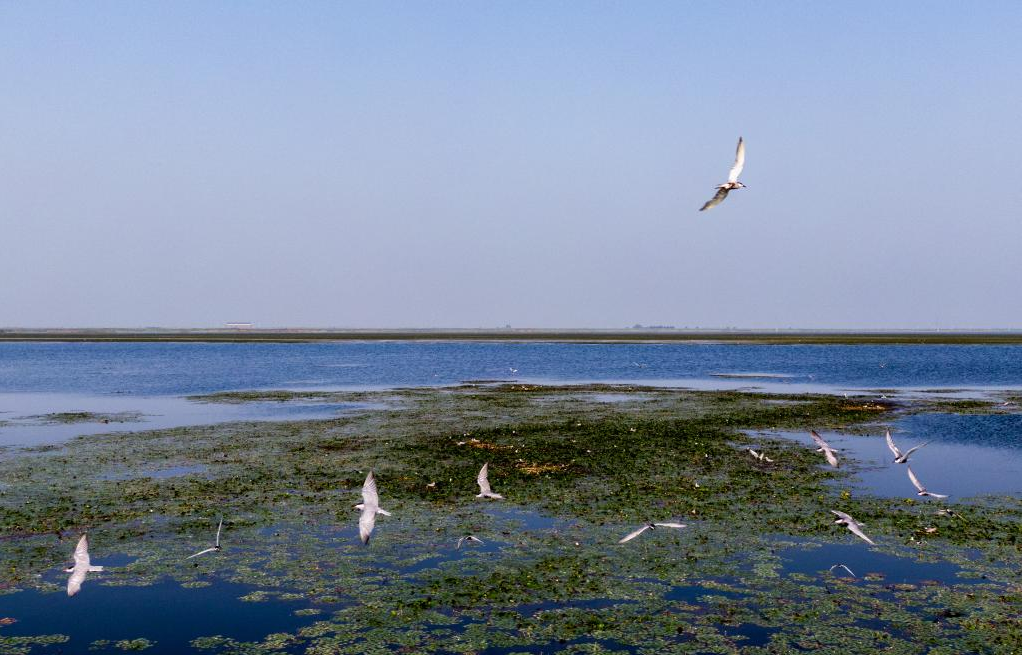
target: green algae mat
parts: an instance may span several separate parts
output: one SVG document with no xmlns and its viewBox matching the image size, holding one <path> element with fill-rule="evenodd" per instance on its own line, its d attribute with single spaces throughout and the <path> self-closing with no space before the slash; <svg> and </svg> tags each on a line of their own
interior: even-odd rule
<svg viewBox="0 0 1022 655">
<path fill-rule="evenodd" d="M 874 497 L 852 485 L 859 462 L 847 457 L 833 470 L 814 449 L 782 435 L 812 429 L 876 435 L 901 414 L 923 411 L 980 412 L 984 407 L 942 402 L 940 407 L 812 395 L 784 396 L 601 385 L 567 386 L 468 384 L 457 387 L 350 393 L 245 392 L 196 398 L 198 402 L 368 401 L 381 408 L 329 420 L 235 424 L 89 436 L 50 446 L 0 450 L 0 652 L 13 654 L 90 653 L 495 653 L 1022 653 L 1022 502 L 1014 496 L 954 502 Z M 90 574 L 78 596 L 67 598 L 65 567 L 81 533 L 88 532 L 92 560 L 107 570 Z M 368 546 L 359 543 L 357 526 L 361 484 L 372 469 L 384 509 Z M 870 546 L 833 521 L 832 508 L 854 515 L 877 545 Z M 622 545 L 617 540 L 648 521 L 685 523 L 687 528 L 651 530 Z M 477 498 L 476 473 L 485 462 L 498 501 Z M 185 558 L 211 545 L 221 515 L 223 551 Z M 766 452 L 772 463 L 750 456 L 748 447 Z M 483 541 L 456 545 L 468 533 Z"/>
</svg>

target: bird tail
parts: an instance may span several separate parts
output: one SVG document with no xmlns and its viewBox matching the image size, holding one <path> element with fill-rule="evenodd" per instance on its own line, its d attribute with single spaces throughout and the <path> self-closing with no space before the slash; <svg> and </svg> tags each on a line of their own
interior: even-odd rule
<svg viewBox="0 0 1022 655">
<path fill-rule="evenodd" d="M 103 566 L 90 566 L 88 570 L 90 571 L 88 572 L 101 572 L 105 569 L 104 568 Z"/>
</svg>

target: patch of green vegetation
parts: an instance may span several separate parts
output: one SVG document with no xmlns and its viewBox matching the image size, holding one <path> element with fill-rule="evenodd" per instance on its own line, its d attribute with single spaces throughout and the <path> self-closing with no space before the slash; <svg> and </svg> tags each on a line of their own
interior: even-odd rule
<svg viewBox="0 0 1022 655">
<path fill-rule="evenodd" d="M 99 413 L 87 411 L 71 411 L 46 414 L 28 417 L 29 419 L 46 424 L 104 423 L 124 423 L 141 421 L 143 415 L 138 412 L 104 413 Z"/>
</svg>

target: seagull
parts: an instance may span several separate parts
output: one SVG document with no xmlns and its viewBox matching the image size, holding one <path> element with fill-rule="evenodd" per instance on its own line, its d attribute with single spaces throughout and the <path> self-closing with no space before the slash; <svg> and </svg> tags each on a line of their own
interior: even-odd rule
<svg viewBox="0 0 1022 655">
<path fill-rule="evenodd" d="M 475 542 L 481 544 L 485 543 L 483 541 L 472 535 L 467 535 L 458 539 L 456 549 L 460 549 L 464 541 L 465 542 Z"/>
<path fill-rule="evenodd" d="M 480 470 L 477 477 L 477 484 L 479 485 L 481 493 L 475 496 L 478 498 L 487 497 L 485 498 L 499 499 L 503 499 L 504 496 L 494 493 L 491 489 L 488 479 L 488 464 L 487 462 Z"/>
<path fill-rule="evenodd" d="M 624 543 L 633 539 L 647 530 L 653 530 L 657 527 L 679 528 L 685 528 L 686 524 L 674 523 L 646 523 L 644 526 L 632 532 L 619 540 L 619 544 Z"/>
<path fill-rule="evenodd" d="M 850 574 L 853 578 L 857 577 L 846 565 L 842 564 L 836 564 L 828 569 L 833 572 L 835 568 L 842 568 Z"/>
<path fill-rule="evenodd" d="M 930 443 L 926 442 L 916 446 L 903 453 L 898 449 L 893 440 L 889 428 L 886 431 L 886 441 L 889 448 L 895 456 L 894 463 L 907 463 L 910 455 L 915 451 Z"/>
<path fill-rule="evenodd" d="M 948 495 L 934 493 L 927 490 L 918 479 L 913 472 L 909 465 L 907 466 L 907 470 L 909 478 L 913 485 L 917 488 L 918 492 L 917 495 L 922 496 L 928 496 L 936 498 L 947 498 Z"/>
<path fill-rule="evenodd" d="M 745 161 L 745 145 L 742 137 L 740 137 L 737 146 L 735 162 L 730 170 L 727 182 L 716 187 L 718 190 L 714 197 L 705 203 L 699 210 L 702 211 L 712 208 L 720 204 L 727 196 L 730 191 L 736 189 L 745 188 L 744 184 L 738 181 L 738 177 L 741 173 L 743 169 Z"/>
<path fill-rule="evenodd" d="M 813 441 L 820 447 L 816 449 L 819 452 L 823 452 L 829 464 L 833 467 L 837 468 L 839 464 L 837 457 L 833 448 L 830 447 L 815 430 L 810 430 Z"/>
<path fill-rule="evenodd" d="M 752 449 L 748 449 L 748 452 L 755 458 L 761 461 L 766 461 L 764 462 L 772 463 L 774 460 L 766 456 L 765 453 L 759 453 Z"/>
<path fill-rule="evenodd" d="M 359 522 L 359 532 L 362 543 L 367 544 L 374 528 L 377 514 L 390 516 L 391 513 L 379 507 L 379 500 L 377 488 L 373 472 L 369 471 L 362 488 L 363 503 L 357 504 L 355 508 L 361 510 Z"/>
<path fill-rule="evenodd" d="M 849 515 L 846 513 L 835 510 L 831 510 L 833 514 L 837 515 L 839 518 L 833 523 L 845 525 L 851 532 L 871 545 L 875 545 L 873 541 L 863 533 L 861 529 L 864 525 L 859 523 Z"/>
<path fill-rule="evenodd" d="M 220 536 L 222 528 L 223 518 L 221 515 L 219 523 L 214 546 L 201 551 L 187 557 L 186 559 L 190 559 L 210 552 L 218 552 L 222 550 L 220 543 Z"/>
<path fill-rule="evenodd" d="M 74 566 L 65 569 L 65 572 L 72 573 L 68 580 L 67 591 L 68 596 L 73 596 L 80 591 L 81 586 L 85 579 L 88 572 L 99 572 L 103 571 L 103 566 L 92 566 L 90 562 L 90 557 L 88 551 L 88 544 L 87 535 L 83 534 L 78 543 L 74 552 Z"/>
</svg>

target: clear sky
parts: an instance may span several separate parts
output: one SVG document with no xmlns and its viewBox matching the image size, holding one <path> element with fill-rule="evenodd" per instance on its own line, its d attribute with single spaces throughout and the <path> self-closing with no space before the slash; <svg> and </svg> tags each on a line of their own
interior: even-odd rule
<svg viewBox="0 0 1022 655">
<path fill-rule="evenodd" d="M 0 326 L 216 326 L 235 320 L 263 326 L 408 327 L 621 327 L 637 323 L 711 327 L 1022 327 L 1022 182 L 1014 178 L 1022 165 L 1022 3 L 1016 2 L 249 2 L 0 2 Z M 746 185 L 710 212 L 696 211 L 726 177 L 739 134 L 747 139 Z"/>
</svg>

